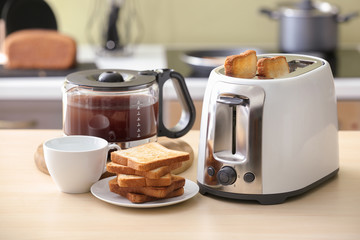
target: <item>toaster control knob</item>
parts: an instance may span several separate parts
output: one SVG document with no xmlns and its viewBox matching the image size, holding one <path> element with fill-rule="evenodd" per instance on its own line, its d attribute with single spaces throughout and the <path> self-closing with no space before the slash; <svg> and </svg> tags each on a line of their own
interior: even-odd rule
<svg viewBox="0 0 360 240">
<path fill-rule="evenodd" d="M 227 166 L 225 166 L 219 170 L 217 174 L 217 178 L 220 184 L 225 185 L 230 185 L 234 183 L 235 182 L 237 178 L 237 174 L 233 167 Z"/>
<path fill-rule="evenodd" d="M 252 172 L 248 172 L 246 173 L 245 173 L 243 177 L 244 181 L 249 183 L 254 181 L 255 180 L 255 176 Z"/>
<path fill-rule="evenodd" d="M 215 174 L 215 169 L 211 166 L 207 168 L 207 172 L 209 176 L 214 176 Z"/>
</svg>

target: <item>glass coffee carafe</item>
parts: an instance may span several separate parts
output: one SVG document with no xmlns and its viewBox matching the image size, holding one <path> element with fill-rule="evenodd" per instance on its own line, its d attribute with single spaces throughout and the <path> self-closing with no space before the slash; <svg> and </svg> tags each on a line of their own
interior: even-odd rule
<svg viewBox="0 0 360 240">
<path fill-rule="evenodd" d="M 123 148 L 127 148 L 152 141 L 156 141 L 157 136 L 166 136 L 172 138 L 180 137 L 187 133 L 191 128 L 195 119 L 195 109 L 183 78 L 179 73 L 169 69 L 165 69 L 149 71 L 115 70 L 90 70 L 78 72 L 68 75 L 65 81 L 63 92 L 63 130 L 66 135 L 86 135 L 97 136 L 105 139 L 110 142 L 116 142 Z M 182 107 L 182 115 L 177 125 L 170 129 L 165 126 L 163 122 L 163 88 L 165 81 L 172 79 Z"/>
</svg>

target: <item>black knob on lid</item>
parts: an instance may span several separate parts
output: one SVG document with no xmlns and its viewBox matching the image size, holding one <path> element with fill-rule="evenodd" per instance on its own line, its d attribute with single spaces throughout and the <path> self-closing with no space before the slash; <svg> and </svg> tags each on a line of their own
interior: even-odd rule
<svg viewBox="0 0 360 240">
<path fill-rule="evenodd" d="M 101 73 L 98 78 L 98 81 L 101 82 L 124 82 L 124 80 L 123 76 L 119 73 L 115 71 L 108 71 Z"/>
</svg>

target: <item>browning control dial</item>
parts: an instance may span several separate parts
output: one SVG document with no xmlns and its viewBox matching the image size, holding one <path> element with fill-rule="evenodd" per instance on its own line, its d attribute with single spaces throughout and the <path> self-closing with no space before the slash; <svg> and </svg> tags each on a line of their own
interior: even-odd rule
<svg viewBox="0 0 360 240">
<path fill-rule="evenodd" d="M 225 185 L 229 185 L 233 184 L 236 180 L 237 176 L 235 169 L 229 166 L 224 166 L 226 167 L 221 168 L 217 174 L 217 178 L 220 184 Z"/>
</svg>

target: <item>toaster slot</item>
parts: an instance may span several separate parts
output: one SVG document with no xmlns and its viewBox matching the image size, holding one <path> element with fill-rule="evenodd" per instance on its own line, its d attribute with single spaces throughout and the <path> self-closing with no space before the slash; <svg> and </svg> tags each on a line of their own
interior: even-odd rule
<svg viewBox="0 0 360 240">
<path fill-rule="evenodd" d="M 216 119 L 217 119 L 215 127 L 214 144 L 214 157 L 222 161 L 229 162 L 244 162 L 247 157 L 248 145 L 247 147 L 249 112 L 249 100 L 246 96 L 232 95 L 220 95 L 216 104 Z"/>
<path fill-rule="evenodd" d="M 314 64 L 314 61 L 304 60 L 292 60 L 288 62 L 289 67 L 290 71 L 290 72 L 294 72 L 295 71 L 299 68 L 304 68 L 310 65 Z"/>
<path fill-rule="evenodd" d="M 312 57 L 303 55 L 299 55 L 283 54 L 282 56 L 285 56 L 289 67 L 289 73 L 287 74 L 282 75 L 279 79 L 296 77 L 305 74 L 325 65 L 325 61 Z M 282 55 L 276 54 L 268 54 L 266 55 L 258 55 L 258 60 L 264 58 L 270 58 Z M 256 75 L 255 79 L 262 79 L 262 77 L 257 75 Z M 225 72 L 221 71 L 219 71 L 220 73 L 225 75 Z"/>
</svg>

